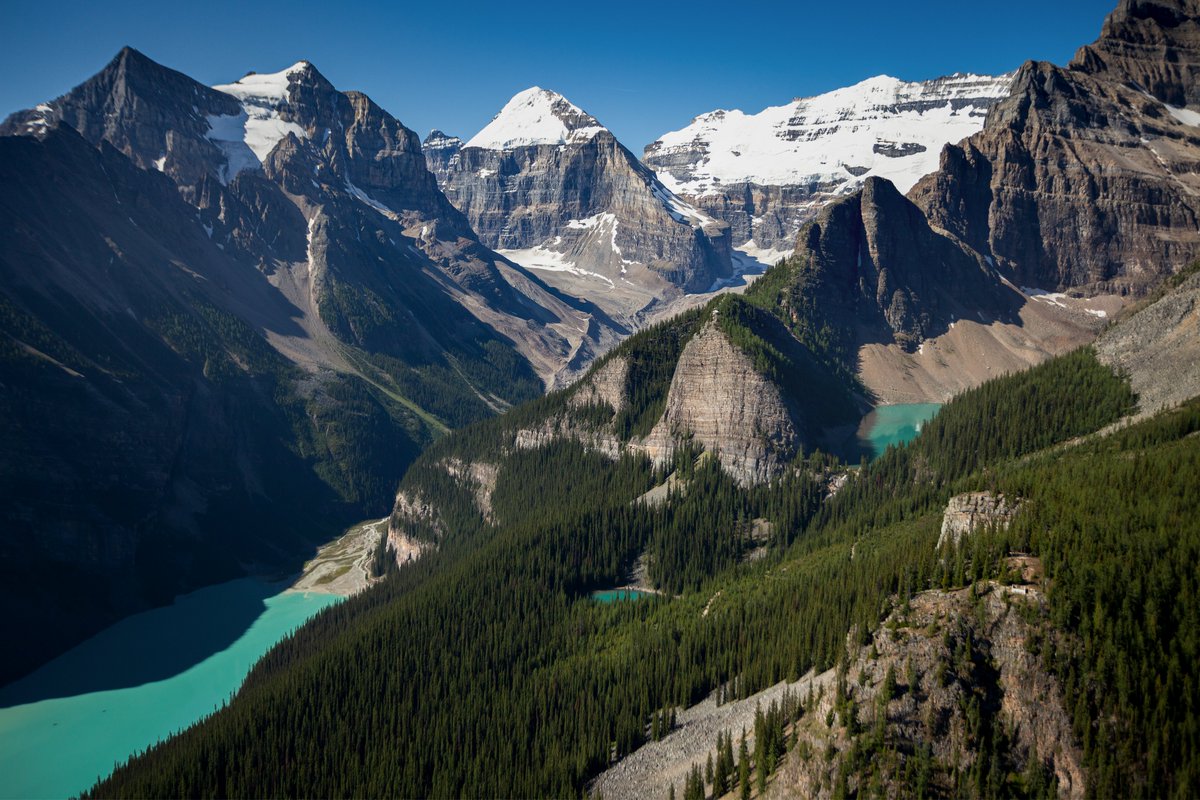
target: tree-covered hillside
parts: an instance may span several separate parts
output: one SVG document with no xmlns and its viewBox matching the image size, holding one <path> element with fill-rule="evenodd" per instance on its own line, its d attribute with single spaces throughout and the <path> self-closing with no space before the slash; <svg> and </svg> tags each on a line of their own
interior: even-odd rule
<svg viewBox="0 0 1200 800">
<path fill-rule="evenodd" d="M 1194 483 L 1198 408 L 1152 421 L 1095 444 L 1068 445 L 1067 457 L 1048 449 L 1114 421 L 1132 406 L 1128 388 L 1083 351 L 961 395 L 911 445 L 891 450 L 824 503 L 823 463 L 761 490 L 740 490 L 703 460 L 688 472 L 687 489 L 660 508 L 634 501 L 664 476 L 638 457 L 612 462 L 568 441 L 518 455 L 495 491 L 496 525 L 478 521 L 471 536 L 451 537 L 441 551 L 401 570 L 381 585 L 324 613 L 265 657 L 228 708 L 128 764 L 94 790 L 95 796 L 230 795 L 566 796 L 578 794 L 597 772 L 662 730 L 670 708 L 693 703 L 721 686 L 732 698 L 837 662 L 851 628 L 868 637 L 892 602 L 932 586 L 984 577 L 997 569 L 997 553 L 983 550 L 949 572 L 934 549 L 942 509 L 951 494 L 997 483 L 1031 499 L 1011 541 L 1045 557 L 1050 575 L 1051 614 L 1066 643 L 1052 661 L 1067 687 L 1096 788 L 1118 786 L 1143 796 L 1179 790 L 1194 766 L 1178 759 L 1196 752 L 1194 684 L 1184 660 L 1191 651 L 1197 605 L 1188 555 L 1200 540 Z M 665 595 L 633 603 L 595 604 L 588 591 L 619 582 L 630 561 L 647 550 L 657 555 Z M 763 557 L 746 562 L 748 519 L 774 521 L 776 531 Z M 1152 577 L 1144 593 L 1108 593 L 1119 567 Z M 1135 708 L 1161 684 L 1175 702 Z M 1084 522 L 1104 515 L 1103 539 L 1092 539 Z M 1153 538 L 1173 526 L 1174 540 Z"/>
</svg>

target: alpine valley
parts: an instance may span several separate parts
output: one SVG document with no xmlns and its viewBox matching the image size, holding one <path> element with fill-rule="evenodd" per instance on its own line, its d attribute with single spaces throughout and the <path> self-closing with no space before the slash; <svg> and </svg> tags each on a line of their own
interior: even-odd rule
<svg viewBox="0 0 1200 800">
<path fill-rule="evenodd" d="M 335 88 L 311 62 L 210 87 L 128 48 L 69 93 L 12 115 L 0 127 L 0 588 L 9 694 L 112 624 L 203 588 L 247 578 L 347 595 L 274 644 L 215 712 L 129 753 L 83 797 L 728 797 L 1193 797 L 1200 789 L 1200 129 L 1200 0 L 1122 0 L 1067 66 L 1030 61 L 1003 75 L 956 74 L 916 83 L 885 76 L 756 112 L 713 110 L 654 140 L 639 157 L 581 105 L 540 86 L 519 92 L 474 136 L 417 135 L 363 93 Z M 889 410 L 908 422 L 885 450 L 876 429 Z M 0 709 L 0 775 L 12 768 L 4 739 L 13 702 Z"/>
</svg>

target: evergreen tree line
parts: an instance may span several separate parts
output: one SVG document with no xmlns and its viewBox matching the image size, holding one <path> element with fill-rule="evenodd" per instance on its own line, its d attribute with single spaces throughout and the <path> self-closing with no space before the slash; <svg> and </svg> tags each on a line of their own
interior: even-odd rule
<svg viewBox="0 0 1200 800">
<path fill-rule="evenodd" d="M 527 408 L 469 429 L 461 441 L 437 442 L 422 460 L 428 466 L 477 441 L 482 452 L 509 459 L 494 492 L 494 525 L 475 510 L 461 512 L 464 531 L 447 531 L 444 548 L 358 596 L 326 611 L 263 657 L 232 704 L 195 726 L 136 758 L 92 791 L 95 796 L 218 795 L 576 796 L 596 773 L 662 731 L 664 709 L 691 705 L 719 687 L 726 697 L 745 697 L 778 681 L 834 665 L 852 628 L 867 638 L 894 600 L 952 579 L 934 551 L 942 509 L 950 493 L 991 483 L 1059 508 L 1058 496 L 1093 480 L 1082 469 L 1051 483 L 1055 455 L 1047 458 L 1044 477 L 1026 479 L 1037 460 L 1013 460 L 1112 422 L 1130 404 L 1128 389 L 1083 352 L 956 398 L 916 440 L 868 465 L 834 499 L 822 503 L 817 477 L 828 462 L 817 458 L 800 477 L 751 490 L 739 489 L 706 461 L 692 462 L 687 489 L 660 508 L 636 500 L 665 476 L 643 460 L 608 461 L 567 443 L 505 456 L 495 432 L 538 416 Z M 1179 692 L 1196 691 L 1183 621 L 1194 619 L 1197 598 L 1179 556 L 1171 573 L 1174 607 L 1155 599 L 1156 629 L 1143 635 L 1147 670 L 1157 670 L 1155 647 L 1166 649 L 1164 675 L 1134 672 L 1131 688 L 1158 679 Z M 1042 528 L 1012 528 L 1043 554 L 1063 588 L 1052 588 L 1051 609 L 1069 634 L 1077 628 L 1073 570 L 1089 559 L 1115 565 L 1116 559 L 1083 542 L 1090 534 L 1049 538 Z M 1095 725 L 1128 642 L 1115 633 L 1103 663 L 1081 647 L 1062 646 L 1055 662 L 1077 674 L 1071 702 L 1084 698 L 1081 725 Z M 588 599 L 590 589 L 619 582 L 634 557 L 653 552 L 659 583 L 677 596 L 601 605 Z M 1097 729 L 1089 753 L 1100 771 L 1135 756 L 1131 736 L 1148 733 L 1132 715 Z M 1167 759 L 1194 743 L 1194 706 L 1171 704 L 1182 744 L 1173 750 L 1157 735 L 1155 774 L 1181 779 Z M 757 516 L 773 521 L 777 533 L 763 558 L 744 562 L 744 524 Z M 1138 520 L 1111 502 L 1111 537 L 1122 537 L 1125 558 L 1140 554 Z M 781 756 L 774 723 L 755 744 L 763 768 Z M 1121 596 L 1100 595 L 1104 633 L 1120 615 Z M 438 490 L 474 509 L 464 486 L 451 480 Z M 437 471 L 429 466 L 405 479 L 428 490 Z M 737 786 L 749 786 L 750 754 L 739 760 Z M 1182 478 L 1164 487 L 1187 498 L 1179 482 L 1196 476 L 1188 461 Z M 530 404 L 543 412 L 564 400 L 553 395 Z M 1175 504 L 1172 521 L 1189 526 L 1186 507 Z M 1124 442 L 1149 435 L 1140 426 L 1122 434 Z M 989 568 L 981 555 L 959 573 Z M 1177 679 L 1168 679 L 1172 654 L 1178 660 Z"/>
</svg>

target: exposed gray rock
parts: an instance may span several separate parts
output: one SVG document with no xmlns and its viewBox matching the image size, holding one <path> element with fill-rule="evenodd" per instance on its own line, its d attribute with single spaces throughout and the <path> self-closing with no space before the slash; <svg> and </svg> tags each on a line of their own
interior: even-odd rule
<svg viewBox="0 0 1200 800">
<path fill-rule="evenodd" d="M 1094 345 L 1098 359 L 1128 377 L 1138 398 L 1138 417 L 1147 416 L 1200 395 L 1200 274 L 1196 274 L 1158 300 L 1102 334 Z"/>
<path fill-rule="evenodd" d="M 579 382 L 568 401 L 572 407 L 578 408 L 590 405 L 606 405 L 612 408 L 614 413 L 618 413 L 628 405 L 626 390 L 629 373 L 629 360 L 622 356 L 615 356 L 596 368 L 584 379 Z"/>
<path fill-rule="evenodd" d="M 447 158 L 448 148 L 438 139 L 426 145 L 427 162 L 450 201 L 465 214 L 482 241 L 529 267 L 545 267 L 547 280 L 554 280 L 552 272 L 565 270 L 600 276 L 610 284 L 633 283 L 657 297 L 672 289 L 693 292 L 704 291 L 732 273 L 728 227 L 699 212 L 670 193 L 614 136 L 590 116 L 554 93 L 535 88 L 516 95 L 490 125 Z"/>
<path fill-rule="evenodd" d="M 1200 67 L 1196 3 L 1191 0 L 1123 2 L 1109 18 L 1097 43 L 1084 48 L 1068 68 L 1031 61 L 1018 70 L 1010 96 L 992 108 L 984 130 L 961 144 L 945 147 L 939 172 L 924 179 L 908 195 L 927 213 L 931 223 L 954 234 L 993 262 L 1019 285 L 1054 290 L 1076 287 L 1090 293 L 1110 291 L 1141 293 L 1192 261 L 1200 250 L 1200 115 L 1181 106 L 1195 95 L 1193 75 Z"/>
<path fill-rule="evenodd" d="M 795 293 L 780 298 L 786 309 L 798 317 L 823 317 L 830 329 L 829 338 L 848 365 L 855 364 L 860 346 L 870 343 L 896 344 L 913 351 L 923 340 L 945 332 L 954 321 L 961 318 L 1014 320 L 1021 298 L 1004 284 L 984 259 L 955 239 L 930 226 L 919 209 L 886 180 L 870 177 L 858 193 L 828 206 L 806 229 L 796 244 Z"/>
<path fill-rule="evenodd" d="M 852 755 L 862 738 L 882 734 L 886 746 L 908 754 L 925 747 L 930 755 L 927 790 L 938 796 L 953 796 L 958 775 L 992 754 L 978 746 L 979 715 L 968 721 L 966 710 L 974 705 L 1008 736 L 1008 770 L 1021 773 L 1031 760 L 1041 763 L 1057 781 L 1059 798 L 1083 798 L 1085 787 L 1082 747 L 1075 738 L 1060 682 L 1030 644 L 1042 632 L 1027 620 L 1039 616 L 1021 612 L 1027 607 L 1044 613 L 1046 599 L 1036 585 L 1003 586 L 989 581 L 980 590 L 932 591 L 916 595 L 905 607 L 895 610 L 870 637 L 870 646 L 847 645 L 844 692 L 851 701 L 842 707 L 855 712 L 858 733 L 847 732 L 847 719 L 839 718 L 837 692 L 830 689 L 819 695 L 795 728 L 798 745 L 790 751 L 766 797 L 773 798 L 801 797 L 828 800 L 835 795 L 839 772 L 846 777 L 850 791 L 867 792 L 867 773 Z M 911 773 L 885 766 L 872 779 L 884 796 L 895 796 L 911 786 Z M 897 692 L 884 696 L 889 671 L 895 676 Z"/>
<path fill-rule="evenodd" d="M 449 163 L 462 147 L 463 141 L 460 137 L 450 136 L 436 129 L 427 136 L 422 145 L 422 149 L 431 172 L 436 176 L 442 176 L 449 167 Z"/>
<path fill-rule="evenodd" d="M 1019 509 L 1021 504 L 1012 501 L 1002 495 L 996 495 L 989 491 L 959 494 L 950 499 L 946 508 L 937 545 L 938 549 L 949 544 L 958 545 L 962 537 L 982 528 L 1006 529 Z"/>
<path fill-rule="evenodd" d="M 802 449 L 802 415 L 794 400 L 785 396 L 779 385 L 757 371 L 749 356 L 730 342 L 728 336 L 711 321 L 689 341 L 680 356 L 667 398 L 665 413 L 642 445 L 656 463 L 666 463 L 673 459 L 676 448 L 686 442 L 699 445 L 716 456 L 727 473 L 743 485 L 762 483 L 780 475 Z"/>
</svg>

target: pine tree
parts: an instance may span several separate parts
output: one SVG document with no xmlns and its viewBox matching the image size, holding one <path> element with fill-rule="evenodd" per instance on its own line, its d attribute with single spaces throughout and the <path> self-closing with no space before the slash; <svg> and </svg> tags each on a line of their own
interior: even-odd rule
<svg viewBox="0 0 1200 800">
<path fill-rule="evenodd" d="M 750 762 L 746 739 L 744 728 L 739 746 L 738 777 L 738 782 L 741 800 L 749 800 L 751 794 L 750 775 Z"/>
<path fill-rule="evenodd" d="M 714 798 L 723 797 L 729 790 L 729 774 L 730 764 L 726 762 L 725 749 L 725 733 L 718 732 L 717 756 L 712 784 Z"/>
</svg>

